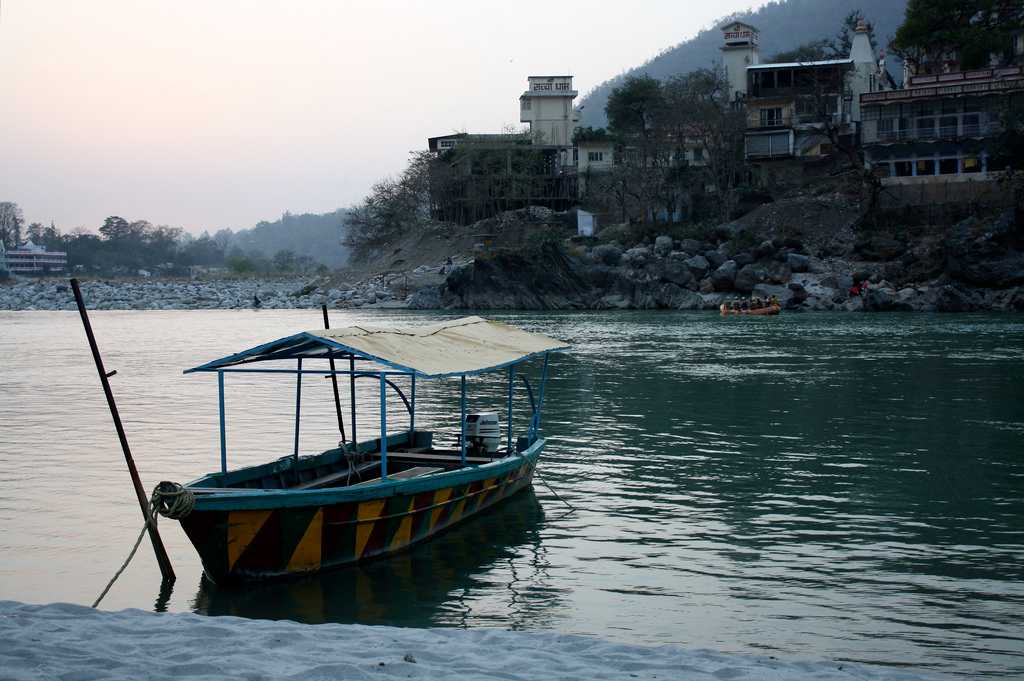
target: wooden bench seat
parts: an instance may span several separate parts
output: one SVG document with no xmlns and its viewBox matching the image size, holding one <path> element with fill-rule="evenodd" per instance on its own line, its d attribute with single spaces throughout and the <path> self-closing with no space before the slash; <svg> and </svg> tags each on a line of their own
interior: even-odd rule
<svg viewBox="0 0 1024 681">
<path fill-rule="evenodd" d="M 416 467 L 388 475 L 388 480 L 401 480 L 414 478 L 440 472 L 446 470 L 442 467 Z M 364 481 L 350 486 L 354 487 L 376 483 L 381 481 L 380 477 Z"/>
<path fill-rule="evenodd" d="M 323 487 L 329 486 L 335 483 L 349 479 L 350 475 L 353 479 L 359 480 L 360 475 L 371 470 L 375 470 L 379 468 L 379 463 L 373 462 L 359 466 L 350 472 L 348 468 L 292 486 L 291 489 L 300 490 L 317 489 Z"/>
</svg>

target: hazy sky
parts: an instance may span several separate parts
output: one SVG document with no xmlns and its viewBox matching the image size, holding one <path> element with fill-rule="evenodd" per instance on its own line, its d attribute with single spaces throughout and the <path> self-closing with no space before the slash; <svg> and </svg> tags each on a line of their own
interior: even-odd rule
<svg viewBox="0 0 1024 681">
<path fill-rule="evenodd" d="M 357 202 L 376 179 L 400 171 L 410 151 L 425 147 L 427 137 L 456 131 L 495 132 L 518 121 L 518 99 L 530 74 L 571 73 L 581 93 L 692 35 L 726 13 L 762 4 L 749 0 L 633 0 L 629 2 L 440 0 L 372 0 L 0 0 L 0 199 L 20 203 L 27 221 L 54 222 L 65 232 L 79 225 L 94 228 L 112 214 L 190 229 L 242 228 L 290 212 L 325 212 Z"/>
</svg>

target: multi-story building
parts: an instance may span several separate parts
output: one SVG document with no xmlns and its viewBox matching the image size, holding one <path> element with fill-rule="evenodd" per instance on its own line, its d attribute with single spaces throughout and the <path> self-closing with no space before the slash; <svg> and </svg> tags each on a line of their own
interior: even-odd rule
<svg viewBox="0 0 1024 681">
<path fill-rule="evenodd" d="M 762 180 L 780 167 L 771 165 L 773 161 L 821 159 L 834 153 L 836 143 L 851 147 L 856 144 L 857 125 L 861 118 L 860 94 L 886 88 L 883 69 L 871 45 L 868 28 L 862 23 L 855 29 L 850 55 L 844 58 L 803 62 L 760 63 L 757 28 L 735 22 L 724 26 L 723 62 L 738 105 L 742 105 L 746 112 L 745 157 Z M 742 69 L 746 77 L 742 81 L 738 74 Z"/>
<path fill-rule="evenodd" d="M 573 89 L 572 76 L 529 76 L 528 81 L 528 88 L 520 97 L 520 122 L 529 124 L 534 140 L 537 145 L 571 148 L 573 135 L 580 119 L 573 103 L 579 92 Z"/>
<path fill-rule="evenodd" d="M 48 251 L 43 247 L 29 241 L 18 248 L 6 251 L 5 260 L 8 271 L 14 274 L 44 274 L 65 272 L 67 265 L 67 253 L 62 251 Z"/>
<path fill-rule="evenodd" d="M 909 76 L 903 89 L 861 94 L 860 102 L 864 118 L 861 137 L 866 163 L 889 183 L 903 183 L 913 181 L 904 178 L 940 178 L 949 181 L 953 176 L 979 178 L 990 172 L 1002 169 L 994 147 L 1003 128 L 1005 117 L 1014 111 L 1024 115 L 1024 66 L 1008 66 L 974 70 Z"/>
</svg>

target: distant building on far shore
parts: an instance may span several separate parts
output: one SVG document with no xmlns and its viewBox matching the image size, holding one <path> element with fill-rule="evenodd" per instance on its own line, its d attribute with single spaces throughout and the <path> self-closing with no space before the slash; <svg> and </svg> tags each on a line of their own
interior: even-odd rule
<svg viewBox="0 0 1024 681">
<path fill-rule="evenodd" d="M 13 274 L 39 274 L 62 273 L 67 269 L 67 253 L 63 251 L 48 251 L 43 247 L 28 241 L 19 248 L 8 250 L 3 257 L 8 271 Z"/>
</svg>

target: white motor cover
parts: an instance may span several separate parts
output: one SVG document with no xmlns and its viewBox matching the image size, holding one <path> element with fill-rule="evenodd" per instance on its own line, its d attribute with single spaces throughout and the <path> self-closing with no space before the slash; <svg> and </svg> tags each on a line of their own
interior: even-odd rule
<svg viewBox="0 0 1024 681">
<path fill-rule="evenodd" d="M 467 414 L 465 428 L 467 442 L 483 449 L 489 453 L 497 453 L 500 442 L 500 424 L 498 415 L 494 412 L 479 412 Z"/>
</svg>

